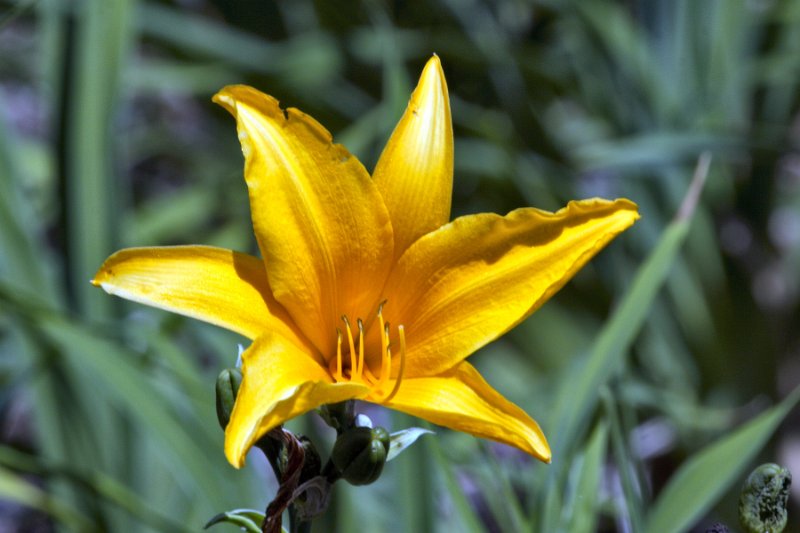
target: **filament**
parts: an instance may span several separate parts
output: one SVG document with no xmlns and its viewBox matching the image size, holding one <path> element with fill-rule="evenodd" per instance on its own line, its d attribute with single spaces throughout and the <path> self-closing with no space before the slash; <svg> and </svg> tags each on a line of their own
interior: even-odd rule
<svg viewBox="0 0 800 533">
<path fill-rule="evenodd" d="M 356 357 L 355 346 L 353 337 L 352 332 L 349 321 L 345 314 L 341 317 L 345 324 L 348 337 L 350 352 L 350 360 L 351 378 L 356 370 L 357 362 Z"/>
<path fill-rule="evenodd" d="M 343 378 L 342 369 L 342 354 L 341 350 L 342 340 L 342 333 L 340 329 L 336 327 L 337 333 L 337 347 L 336 370 L 336 374 L 335 379 L 338 381 Z"/>
<path fill-rule="evenodd" d="M 404 373 L 406 356 L 406 347 L 404 331 L 404 326 L 400 325 L 398 328 L 400 343 L 400 367 L 396 381 L 392 390 L 382 401 L 387 402 L 391 400 L 395 396 L 399 389 Z"/>
<path fill-rule="evenodd" d="M 357 318 L 357 324 L 359 331 L 359 342 L 358 361 L 358 365 L 355 371 L 355 378 L 357 379 L 361 378 L 364 368 L 365 363 L 364 344 L 364 329 L 362 320 Z"/>
<path fill-rule="evenodd" d="M 391 360 L 388 352 L 389 334 L 389 325 L 384 322 L 382 311 L 383 305 L 387 302 L 383 301 L 379 306 L 378 313 L 381 341 L 381 368 L 379 380 L 381 384 L 386 382 L 388 380 L 391 367 Z"/>
</svg>

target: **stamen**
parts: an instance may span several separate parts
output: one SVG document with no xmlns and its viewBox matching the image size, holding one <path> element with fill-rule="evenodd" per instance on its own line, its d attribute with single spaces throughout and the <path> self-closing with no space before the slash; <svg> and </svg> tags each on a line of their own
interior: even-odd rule
<svg viewBox="0 0 800 533">
<path fill-rule="evenodd" d="M 389 347 L 390 331 L 390 325 L 387 323 L 384 324 L 383 317 L 380 315 L 380 323 L 382 331 L 381 338 L 381 362 L 380 383 L 382 384 L 388 381 L 390 376 L 391 364 L 391 355 Z"/>
<path fill-rule="evenodd" d="M 381 341 L 381 368 L 379 382 L 382 385 L 389 378 L 388 371 L 388 366 L 390 362 L 387 360 L 388 334 L 388 324 L 385 324 L 382 312 L 383 306 L 386 304 L 387 300 L 383 300 L 378 307 L 378 313 Z"/>
<path fill-rule="evenodd" d="M 354 341 L 351 328 L 349 321 L 345 314 L 341 317 L 345 324 L 348 337 L 350 352 L 350 358 L 351 380 L 355 370 L 356 372 L 357 362 Z"/>
<path fill-rule="evenodd" d="M 358 366 L 355 370 L 355 378 L 360 379 L 362 375 L 364 368 L 365 363 L 364 344 L 364 329 L 362 320 L 357 318 L 357 324 L 359 331 L 359 341 L 358 362 Z"/>
<path fill-rule="evenodd" d="M 395 396 L 399 389 L 404 373 L 405 363 L 406 346 L 404 332 L 404 326 L 400 325 L 398 329 L 400 341 L 400 366 L 398 375 L 394 386 L 391 392 L 383 400 L 383 402 L 388 402 Z"/>
<path fill-rule="evenodd" d="M 336 373 L 336 381 L 341 381 L 343 377 L 342 372 L 342 353 L 341 349 L 342 341 L 342 331 L 338 327 L 336 328 L 337 334 L 337 350 Z"/>
<path fill-rule="evenodd" d="M 357 347 L 354 335 L 354 329 L 345 314 L 341 318 L 345 325 L 344 329 L 336 328 L 337 338 L 336 361 L 329 361 L 329 370 L 336 382 L 355 381 L 368 386 L 372 391 L 372 397 L 377 399 L 383 396 L 380 402 L 384 403 L 389 401 L 398 393 L 405 371 L 406 347 L 404 326 L 398 326 L 400 358 L 398 372 L 390 393 L 384 394 L 392 376 L 392 345 L 390 324 L 384 320 L 382 312 L 385 300 L 378 305 L 378 321 L 381 351 L 380 358 L 380 372 L 374 372 L 366 363 L 365 340 L 365 329 L 363 321 L 357 318 L 358 336 Z M 346 332 L 350 357 L 349 374 L 345 375 L 342 346 Z"/>
</svg>

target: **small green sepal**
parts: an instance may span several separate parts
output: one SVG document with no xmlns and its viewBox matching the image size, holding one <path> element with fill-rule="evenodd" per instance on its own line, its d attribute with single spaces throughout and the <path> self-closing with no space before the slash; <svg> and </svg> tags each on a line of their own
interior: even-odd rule
<svg viewBox="0 0 800 533">
<path fill-rule="evenodd" d="M 321 406 L 318 410 L 319 415 L 321 416 L 327 425 L 335 429 L 339 435 L 348 429 L 354 426 L 356 417 L 355 412 L 355 402 L 350 400 L 333 404 L 326 404 Z"/>
<path fill-rule="evenodd" d="M 420 436 L 427 434 L 434 434 L 434 432 L 426 429 L 416 427 L 407 428 L 407 429 L 394 432 L 390 435 L 390 446 L 386 461 L 390 461 L 396 457 L 415 442 Z"/>
</svg>

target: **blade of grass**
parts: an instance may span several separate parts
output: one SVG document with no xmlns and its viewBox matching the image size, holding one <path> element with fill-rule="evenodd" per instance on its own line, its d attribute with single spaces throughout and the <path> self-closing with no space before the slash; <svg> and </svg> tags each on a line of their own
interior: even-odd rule
<svg viewBox="0 0 800 533">
<path fill-rule="evenodd" d="M 784 400 L 730 434 L 718 440 L 687 460 L 673 476 L 654 504 L 648 517 L 645 532 L 680 531 L 689 529 L 741 475 L 792 409 L 800 403 L 800 387 L 796 387 Z"/>
<path fill-rule="evenodd" d="M 189 493 L 193 493 L 207 504 L 214 500 L 208 494 L 219 483 L 210 465 L 214 463 L 197 441 L 202 432 L 191 430 L 191 425 L 185 417 L 179 419 L 176 413 L 171 413 L 169 407 L 171 403 L 151 384 L 142 370 L 135 364 L 136 354 L 127 353 L 118 346 L 104 339 L 90 335 L 74 324 L 54 318 L 40 318 L 37 325 L 40 331 L 62 348 L 73 364 L 78 365 L 91 376 L 92 390 L 101 387 L 109 401 L 116 403 L 136 418 L 142 427 L 151 429 L 165 443 L 164 452 L 172 456 L 176 468 L 174 473 L 179 484 Z"/>
<path fill-rule="evenodd" d="M 23 201 L 18 186 L 23 182 L 21 178 L 22 171 L 21 166 L 22 162 L 17 159 L 18 150 L 16 140 L 9 134 L 4 120 L 0 116 L 0 249 L 8 252 L 0 254 L 0 275 L 25 286 L 46 290 L 55 296 L 56 292 L 45 275 L 41 265 L 45 264 L 34 246 L 36 239 L 35 232 L 41 229 L 35 222 L 28 202 Z"/>
<path fill-rule="evenodd" d="M 95 531 L 91 521 L 85 516 L 73 509 L 72 506 L 48 494 L 26 480 L 4 467 L 0 467 L 0 499 L 8 500 L 43 511 L 49 514 L 73 531 Z"/>
<path fill-rule="evenodd" d="M 69 320 L 43 307 L 36 306 L 37 298 L 21 294 L 15 287 L 0 282 L 0 302 L 9 302 L 23 312 L 20 317 L 39 339 L 46 339 L 57 351 L 52 356 L 65 358 L 58 363 L 67 363 L 82 373 L 83 379 L 76 382 L 86 387 L 84 393 L 93 399 L 90 405 L 94 406 L 101 397 L 103 405 L 110 403 L 122 408 L 136 419 L 142 428 L 147 428 L 164 443 L 163 452 L 172 458 L 165 463 L 174 466 L 175 479 L 182 488 L 199 502 L 206 505 L 215 500 L 211 495 L 224 493 L 213 465 L 221 466 L 221 462 L 215 461 L 208 454 L 214 443 L 202 447 L 204 430 L 193 430 L 189 419 L 171 408 L 173 404 L 154 385 L 142 367 L 137 364 L 138 356 L 77 322 Z M 92 406 L 84 420 L 95 422 Z M 113 443 L 105 443 L 105 449 L 112 449 Z M 69 457 L 62 457 L 60 461 L 69 461 Z M 27 307 L 20 302 L 29 302 Z"/>
<path fill-rule="evenodd" d="M 461 523 L 462 531 L 474 533 L 480 533 L 484 531 L 482 524 L 473 507 L 468 500 L 456 477 L 452 464 L 445 455 L 438 438 L 429 438 L 426 443 L 424 440 L 419 444 L 426 447 L 425 451 L 431 455 L 436 465 L 436 470 L 442 474 L 446 492 L 449 496 L 455 509 L 455 514 Z M 422 426 L 431 429 L 426 424 Z"/>
<path fill-rule="evenodd" d="M 435 492 L 432 486 L 433 477 L 429 475 L 432 469 L 430 453 L 425 447 L 424 438 L 408 448 L 398 457 L 393 460 L 392 466 L 397 476 L 397 492 L 402 495 L 403 511 L 395 511 L 402 516 L 398 517 L 404 525 L 403 529 L 409 531 L 430 531 L 434 529 L 434 518 L 436 514 L 434 507 L 435 499 Z M 392 413 L 392 424 L 394 428 L 403 428 L 415 426 L 417 421 L 412 417 L 399 413 Z M 437 440 L 435 435 L 429 440 Z"/>
<path fill-rule="evenodd" d="M 579 442 L 579 434 L 598 399 L 598 393 L 601 387 L 619 366 L 645 319 L 647 310 L 663 284 L 688 232 L 691 216 L 707 174 L 710 156 L 704 154 L 699 161 L 692 184 L 676 217 L 664 232 L 656 247 L 639 270 L 630 287 L 597 339 L 581 372 L 576 376 L 570 376 L 572 382 L 569 387 L 562 387 L 562 393 L 554 411 L 554 451 L 564 454 L 570 447 L 571 443 Z"/>
<path fill-rule="evenodd" d="M 114 153 L 113 137 L 109 135 L 118 93 L 118 82 L 132 34 L 132 0 L 98 1 L 82 2 L 73 10 L 77 26 L 73 63 L 74 73 L 65 68 L 66 84 L 62 108 L 64 127 L 63 172 L 67 234 L 67 279 L 76 308 L 89 317 L 105 318 L 110 315 L 112 301 L 86 283 L 113 246 L 115 240 L 114 175 L 109 154 Z"/>
<path fill-rule="evenodd" d="M 286 46 L 270 43 L 265 40 L 197 15 L 184 12 L 178 8 L 145 1 L 139 7 L 138 23 L 140 32 L 172 44 L 186 51 L 196 52 L 223 60 L 227 65 L 263 73 L 270 73 L 274 71 L 277 60 L 282 54 Z M 181 27 L 181 31 L 174 30 Z"/>
<path fill-rule="evenodd" d="M 598 497 L 600 490 L 600 484 L 606 452 L 608 436 L 608 425 L 604 422 L 600 422 L 593 432 L 583 452 L 577 460 L 580 470 L 578 479 L 574 486 L 573 496 L 565 507 L 564 515 L 567 519 L 565 530 L 574 533 L 590 533 L 595 531 L 598 517 Z"/>
<path fill-rule="evenodd" d="M 0 465 L 45 477 L 59 477 L 86 488 L 97 497 L 103 498 L 125 510 L 141 522 L 152 526 L 158 531 L 174 533 L 188 533 L 195 530 L 183 525 L 171 517 L 163 515 L 151 508 L 135 493 L 122 484 L 102 472 L 96 471 L 89 473 L 83 472 L 70 465 L 55 465 L 5 446 L 0 446 Z"/>
<path fill-rule="evenodd" d="M 561 509 L 559 498 L 570 461 L 574 443 L 579 442 L 589 416 L 597 404 L 599 391 L 624 360 L 624 356 L 643 323 L 646 316 L 645 310 L 649 309 L 665 279 L 688 233 L 691 215 L 695 207 L 707 173 L 710 157 L 705 153 L 699 161 L 692 184 L 676 217 L 664 232 L 654 250 L 638 271 L 629 289 L 604 327 L 583 364 L 565 377 L 569 382 L 562 383 L 552 418 L 553 436 L 554 464 L 548 475 L 537 480 L 538 491 L 548 486 L 548 495 L 546 501 L 534 505 L 543 505 L 541 512 L 543 530 L 551 530 L 555 525 Z"/>
<path fill-rule="evenodd" d="M 272 42 L 205 17 L 192 14 L 180 9 L 149 2 L 140 4 L 137 23 L 139 32 L 179 47 L 188 52 L 198 53 L 209 58 L 222 60 L 227 67 L 265 74 L 274 74 L 283 82 L 300 91 L 307 91 L 310 86 L 317 87 L 328 84 L 337 73 L 341 63 L 339 49 L 328 35 L 321 31 L 301 33 L 282 41 Z M 180 26 L 180 33 L 174 30 Z M 304 65 L 300 70 L 296 65 Z"/>
<path fill-rule="evenodd" d="M 513 531 L 528 531 L 531 525 L 525 516 L 518 497 L 515 491 L 505 467 L 501 464 L 486 441 L 480 440 L 479 447 L 485 460 L 485 472 L 484 477 L 492 482 L 484 486 L 482 491 L 494 513 L 498 523 L 503 524 L 504 530 Z M 499 484 L 499 490 L 495 489 Z"/>
<path fill-rule="evenodd" d="M 636 459 L 631 455 L 626 436 L 614 399 L 608 387 L 603 387 L 601 394 L 606 420 L 609 420 L 611 433 L 611 441 L 618 472 L 620 476 L 624 496 L 625 512 L 632 531 L 642 531 L 642 500 L 639 481 L 634 476 L 637 467 L 633 463 Z"/>
</svg>

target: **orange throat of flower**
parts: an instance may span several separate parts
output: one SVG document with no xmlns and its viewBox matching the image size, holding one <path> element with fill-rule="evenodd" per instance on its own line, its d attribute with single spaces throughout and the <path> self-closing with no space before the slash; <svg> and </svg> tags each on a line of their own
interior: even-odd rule
<svg viewBox="0 0 800 533">
<path fill-rule="evenodd" d="M 337 349 L 336 358 L 330 360 L 328 369 L 334 382 L 356 382 L 366 385 L 371 391 L 367 399 L 377 403 L 385 403 L 391 400 L 400 388 L 405 367 L 405 359 L 406 347 L 404 329 L 403 325 L 398 326 L 397 330 L 399 341 L 399 368 L 396 377 L 392 380 L 392 344 L 390 338 L 390 324 L 384 321 L 382 310 L 384 303 L 379 306 L 377 315 L 380 332 L 380 367 L 376 375 L 366 363 L 365 344 L 365 332 L 363 323 L 361 319 L 357 319 L 357 339 L 350 322 L 346 316 L 341 316 L 345 326 L 345 332 L 337 327 Z M 343 356 L 343 342 L 347 351 Z"/>
</svg>

